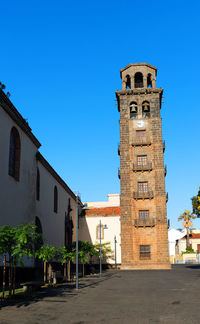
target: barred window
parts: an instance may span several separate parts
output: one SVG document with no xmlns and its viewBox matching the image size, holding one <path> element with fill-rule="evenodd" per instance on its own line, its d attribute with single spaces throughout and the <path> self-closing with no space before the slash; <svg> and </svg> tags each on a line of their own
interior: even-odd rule
<svg viewBox="0 0 200 324">
<path fill-rule="evenodd" d="M 141 156 L 137 156 L 137 165 L 140 166 L 146 166 L 147 164 L 147 156 L 145 155 L 139 155 Z"/>
<path fill-rule="evenodd" d="M 147 193 L 148 191 L 148 182 L 138 182 L 138 192 L 141 193 Z"/>
<path fill-rule="evenodd" d="M 151 258 L 151 256 L 150 245 L 140 245 L 140 259 L 142 260 L 146 260 Z"/>
<path fill-rule="evenodd" d="M 139 130 L 137 131 L 136 132 L 136 137 L 137 141 L 140 141 L 145 140 L 146 135 L 146 131 L 144 130 Z"/>
<path fill-rule="evenodd" d="M 149 219 L 149 210 L 139 210 L 139 219 L 141 220 L 145 220 Z"/>
</svg>

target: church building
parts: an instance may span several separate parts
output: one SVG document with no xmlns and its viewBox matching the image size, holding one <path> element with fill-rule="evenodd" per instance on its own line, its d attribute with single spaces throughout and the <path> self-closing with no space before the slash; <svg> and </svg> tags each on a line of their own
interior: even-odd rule
<svg viewBox="0 0 200 324">
<path fill-rule="evenodd" d="M 12 226 L 31 223 L 35 224 L 39 232 L 43 233 L 45 243 L 58 247 L 69 244 L 75 238 L 76 210 L 76 196 L 61 177 L 57 173 L 39 151 L 41 144 L 34 135 L 29 125 L 12 103 L 2 89 L 0 89 L 0 150 L 1 154 L 0 161 L 0 226 L 8 224 Z M 34 267 L 34 259 L 24 265 Z"/>
</svg>

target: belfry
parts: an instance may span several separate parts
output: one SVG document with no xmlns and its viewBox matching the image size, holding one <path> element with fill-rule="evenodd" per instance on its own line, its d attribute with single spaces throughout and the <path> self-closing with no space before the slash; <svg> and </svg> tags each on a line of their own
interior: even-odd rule
<svg viewBox="0 0 200 324">
<path fill-rule="evenodd" d="M 120 117 L 120 145 L 118 151 L 120 155 L 120 168 L 119 173 L 121 189 L 121 198 L 120 202 L 121 210 L 121 235 L 122 269 L 170 269 L 168 250 L 168 229 L 166 207 L 168 196 L 165 191 L 165 183 L 166 169 L 164 166 L 163 154 L 165 149 L 165 144 L 162 139 L 162 129 L 160 113 L 162 102 L 163 88 L 156 88 L 156 80 L 157 68 L 147 63 L 139 63 L 137 64 L 130 64 L 122 69 L 120 73 L 122 81 L 122 90 L 116 91 L 116 95 Z"/>
</svg>

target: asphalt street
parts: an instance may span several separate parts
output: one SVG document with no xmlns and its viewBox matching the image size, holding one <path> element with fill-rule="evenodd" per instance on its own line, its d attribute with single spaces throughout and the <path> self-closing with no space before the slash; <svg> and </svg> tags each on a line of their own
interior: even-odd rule
<svg viewBox="0 0 200 324">
<path fill-rule="evenodd" d="M 80 288 L 78 292 L 70 285 L 58 288 L 51 288 L 40 292 L 35 298 L 12 305 L 8 305 L 2 304 L 0 310 L 0 324 L 9 324 L 13 323 L 20 324 L 48 324 L 52 323 L 59 324 L 71 323 L 75 324 L 94 323 L 137 323 L 141 324 L 152 323 L 200 323 L 200 265 L 176 265 L 170 270 L 136 271 L 108 271 L 104 273 L 102 278 L 94 277 L 81 280 L 80 284 Z"/>
</svg>

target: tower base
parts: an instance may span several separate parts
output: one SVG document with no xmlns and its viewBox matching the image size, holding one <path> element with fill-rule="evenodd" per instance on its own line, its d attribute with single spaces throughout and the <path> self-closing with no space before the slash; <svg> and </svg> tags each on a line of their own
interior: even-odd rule
<svg viewBox="0 0 200 324">
<path fill-rule="evenodd" d="M 163 263 L 159 264 L 122 264 L 120 268 L 122 270 L 170 270 L 171 268 L 171 264 L 167 263 Z"/>
</svg>

